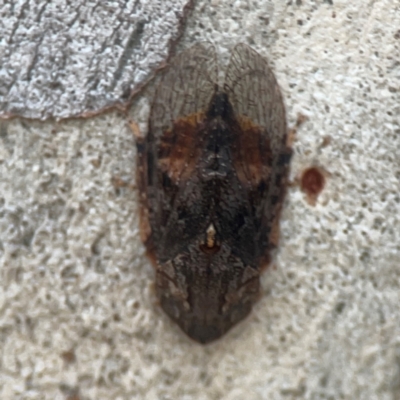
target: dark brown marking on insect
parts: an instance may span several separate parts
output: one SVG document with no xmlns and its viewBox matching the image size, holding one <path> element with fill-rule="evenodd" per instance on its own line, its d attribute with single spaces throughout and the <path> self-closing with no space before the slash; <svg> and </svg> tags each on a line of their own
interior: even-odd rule
<svg viewBox="0 0 400 400">
<path fill-rule="evenodd" d="M 226 71 L 224 85 L 217 85 L 217 65 L 214 47 L 208 43 L 196 45 L 173 60 L 156 91 L 149 118 L 149 133 L 142 139 L 136 132 L 138 156 L 137 176 L 140 195 L 142 239 L 149 255 L 156 264 L 156 294 L 164 311 L 194 340 L 204 344 L 217 339 L 248 315 L 259 296 L 259 277 L 261 268 L 269 263 L 271 250 L 277 246 L 279 235 L 279 218 L 286 190 L 291 155 L 283 100 L 275 77 L 266 60 L 246 45 L 240 44 L 234 48 Z"/>
<path fill-rule="evenodd" d="M 238 137 L 236 145 L 233 150 L 234 167 L 239 179 L 243 185 L 253 186 L 257 186 L 263 181 L 267 181 L 271 175 L 270 168 L 272 157 L 269 141 L 263 135 L 261 127 L 256 125 L 248 118 L 241 116 L 238 120 L 240 128 L 240 133 Z"/>
<path fill-rule="evenodd" d="M 192 174 L 200 155 L 200 150 L 199 135 L 196 131 L 199 127 L 198 121 L 204 119 L 204 115 L 200 114 L 194 114 L 176 121 L 171 129 L 167 130 L 161 138 L 158 153 L 158 158 L 161 169 L 166 172 L 169 178 L 176 183 L 181 179 L 185 180 Z"/>
<path fill-rule="evenodd" d="M 319 168 L 314 166 L 304 170 L 300 179 L 300 186 L 302 191 L 306 194 L 308 203 L 311 205 L 315 205 L 318 197 L 321 192 L 324 188 L 326 180 L 325 179 L 325 173 Z"/>
</svg>

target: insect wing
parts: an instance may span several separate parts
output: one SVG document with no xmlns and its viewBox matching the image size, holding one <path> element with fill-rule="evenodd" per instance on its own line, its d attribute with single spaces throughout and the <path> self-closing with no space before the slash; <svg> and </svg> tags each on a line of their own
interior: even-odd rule
<svg viewBox="0 0 400 400">
<path fill-rule="evenodd" d="M 168 220 L 174 208 L 175 199 L 184 183 L 184 175 L 189 175 L 195 164 L 194 153 L 197 147 L 197 135 L 199 125 L 205 117 L 206 110 L 215 91 L 217 76 L 217 67 L 215 49 L 210 43 L 201 43 L 195 45 L 174 59 L 162 79 L 156 91 L 153 105 L 151 109 L 147 142 L 147 183 L 150 226 L 153 232 L 153 242 L 159 244 L 163 235 L 163 231 L 168 224 Z"/>
<path fill-rule="evenodd" d="M 236 169 L 239 177 L 248 182 L 250 200 L 254 206 L 255 211 L 254 218 L 262 222 L 260 231 L 255 239 L 264 243 L 271 232 L 273 223 L 279 213 L 284 194 L 285 184 L 291 153 L 291 149 L 286 146 L 287 138 L 287 130 L 285 110 L 282 96 L 274 74 L 267 61 L 255 51 L 244 44 L 238 44 L 234 49 L 226 71 L 224 89 L 228 96 L 241 129 L 241 138 L 239 137 L 238 151 L 235 156 L 237 165 Z"/>
<path fill-rule="evenodd" d="M 230 101 L 237 116 L 245 116 L 259 126 L 263 128 L 264 134 L 269 141 L 274 155 L 278 154 L 286 143 L 287 127 L 286 122 L 285 109 L 281 93 L 273 71 L 269 66 L 266 60 L 251 48 L 244 44 L 238 44 L 233 50 L 229 64 L 226 72 L 224 89 L 229 95 Z"/>
<path fill-rule="evenodd" d="M 150 115 L 150 132 L 156 141 L 169 129 L 173 127 L 174 122 L 181 118 L 206 110 L 214 92 L 217 74 L 217 69 L 215 49 L 209 42 L 196 44 L 178 56 L 171 62 L 156 91 L 155 96 Z"/>
</svg>

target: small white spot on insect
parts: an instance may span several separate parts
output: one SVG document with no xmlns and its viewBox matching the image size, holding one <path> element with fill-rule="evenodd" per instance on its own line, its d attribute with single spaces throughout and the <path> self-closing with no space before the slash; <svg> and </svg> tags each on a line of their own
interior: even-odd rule
<svg viewBox="0 0 400 400">
<path fill-rule="evenodd" d="M 216 242 L 216 231 L 214 225 L 211 223 L 207 229 L 206 233 L 207 235 L 207 242 L 206 240 L 207 247 L 212 248 L 215 246 Z"/>
</svg>

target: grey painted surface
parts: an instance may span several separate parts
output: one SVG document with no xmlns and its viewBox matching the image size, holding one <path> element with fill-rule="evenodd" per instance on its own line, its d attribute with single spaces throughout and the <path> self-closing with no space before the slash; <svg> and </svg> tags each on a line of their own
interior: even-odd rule
<svg viewBox="0 0 400 400">
<path fill-rule="evenodd" d="M 115 176 L 134 184 L 135 146 L 123 115 L 113 112 L 90 119 L 42 123 L 16 119 L 2 123 L 0 131 L 0 399 L 8 399 L 82 399 L 247 399 L 372 399 L 397 400 L 400 395 L 400 239 L 400 63 L 400 6 L 397 0 L 356 1 L 235 1 L 233 8 L 228 1 L 198 1 L 180 47 L 198 40 L 213 40 L 224 63 L 232 46 L 242 40 L 269 58 L 283 91 L 290 125 L 300 112 L 309 117 L 297 134 L 291 175 L 293 179 L 305 168 L 315 164 L 327 170 L 327 185 L 313 208 L 297 186 L 290 188 L 281 221 L 281 239 L 278 253 L 271 268 L 263 274 L 264 293 L 250 317 L 217 342 L 205 347 L 192 342 L 161 312 L 152 291 L 153 271 L 145 256 L 138 232 L 136 191 L 130 187 L 114 188 Z M 152 87 L 148 87 L 130 111 L 144 133 Z"/>
<path fill-rule="evenodd" d="M 42 119 L 48 117 L 64 118 L 98 111 L 113 104 L 126 101 L 131 92 L 135 92 L 153 75 L 155 70 L 168 58 L 169 48 L 179 35 L 186 7 L 190 2 L 186 0 L 168 1 L 161 0 L 97 1 L 68 1 L 64 0 L 48 1 L 33 0 L 13 1 L 0 3 L 1 26 L 0 55 L 1 64 L 0 75 L 0 116 L 13 115 Z"/>
</svg>

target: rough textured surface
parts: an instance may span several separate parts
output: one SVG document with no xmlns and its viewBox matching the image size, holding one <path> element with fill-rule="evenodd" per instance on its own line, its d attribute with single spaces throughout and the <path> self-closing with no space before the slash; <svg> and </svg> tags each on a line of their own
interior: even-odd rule
<svg viewBox="0 0 400 400">
<path fill-rule="evenodd" d="M 237 0 L 231 8 L 227 1 L 199 1 L 191 18 L 182 46 L 201 39 L 214 39 L 223 60 L 233 44 L 242 40 L 270 58 L 285 97 L 290 123 L 294 123 L 298 111 L 310 117 L 298 131 L 292 168 L 292 178 L 311 165 L 318 165 L 327 172 L 327 183 L 313 208 L 297 186 L 289 190 L 281 222 L 281 244 L 273 267 L 263 275 L 264 294 L 249 318 L 216 343 L 203 347 L 188 340 L 154 303 L 152 287 L 153 273 L 138 237 L 136 195 L 134 189 L 117 185 L 132 176 L 135 158 L 133 140 L 122 115 L 114 113 L 83 121 L 76 120 L 55 124 L 15 120 L 2 123 L 0 131 L 0 371 L 0 399 L 251 399 L 372 399 L 395 400 L 400 398 L 400 77 L 400 6 L 397 0 L 357 1 L 248 2 Z M 140 122 L 146 121 L 148 91 L 134 106 L 131 114 Z"/>
<path fill-rule="evenodd" d="M 126 101 L 131 92 L 135 92 L 146 82 L 169 55 L 169 48 L 179 35 L 186 8 L 192 2 L 185 0 L 172 1 L 158 0 L 146 1 L 142 0 L 86 1 L 73 1 L 63 0 L 51 1 L 29 0 L 19 1 L 0 2 L 0 17 L 3 25 L 0 29 L 0 58 L 1 62 L 0 79 L 0 116 L 15 115 L 32 118 L 45 118 L 51 116 L 58 118 L 97 112 L 101 109 L 117 103 Z"/>
</svg>

